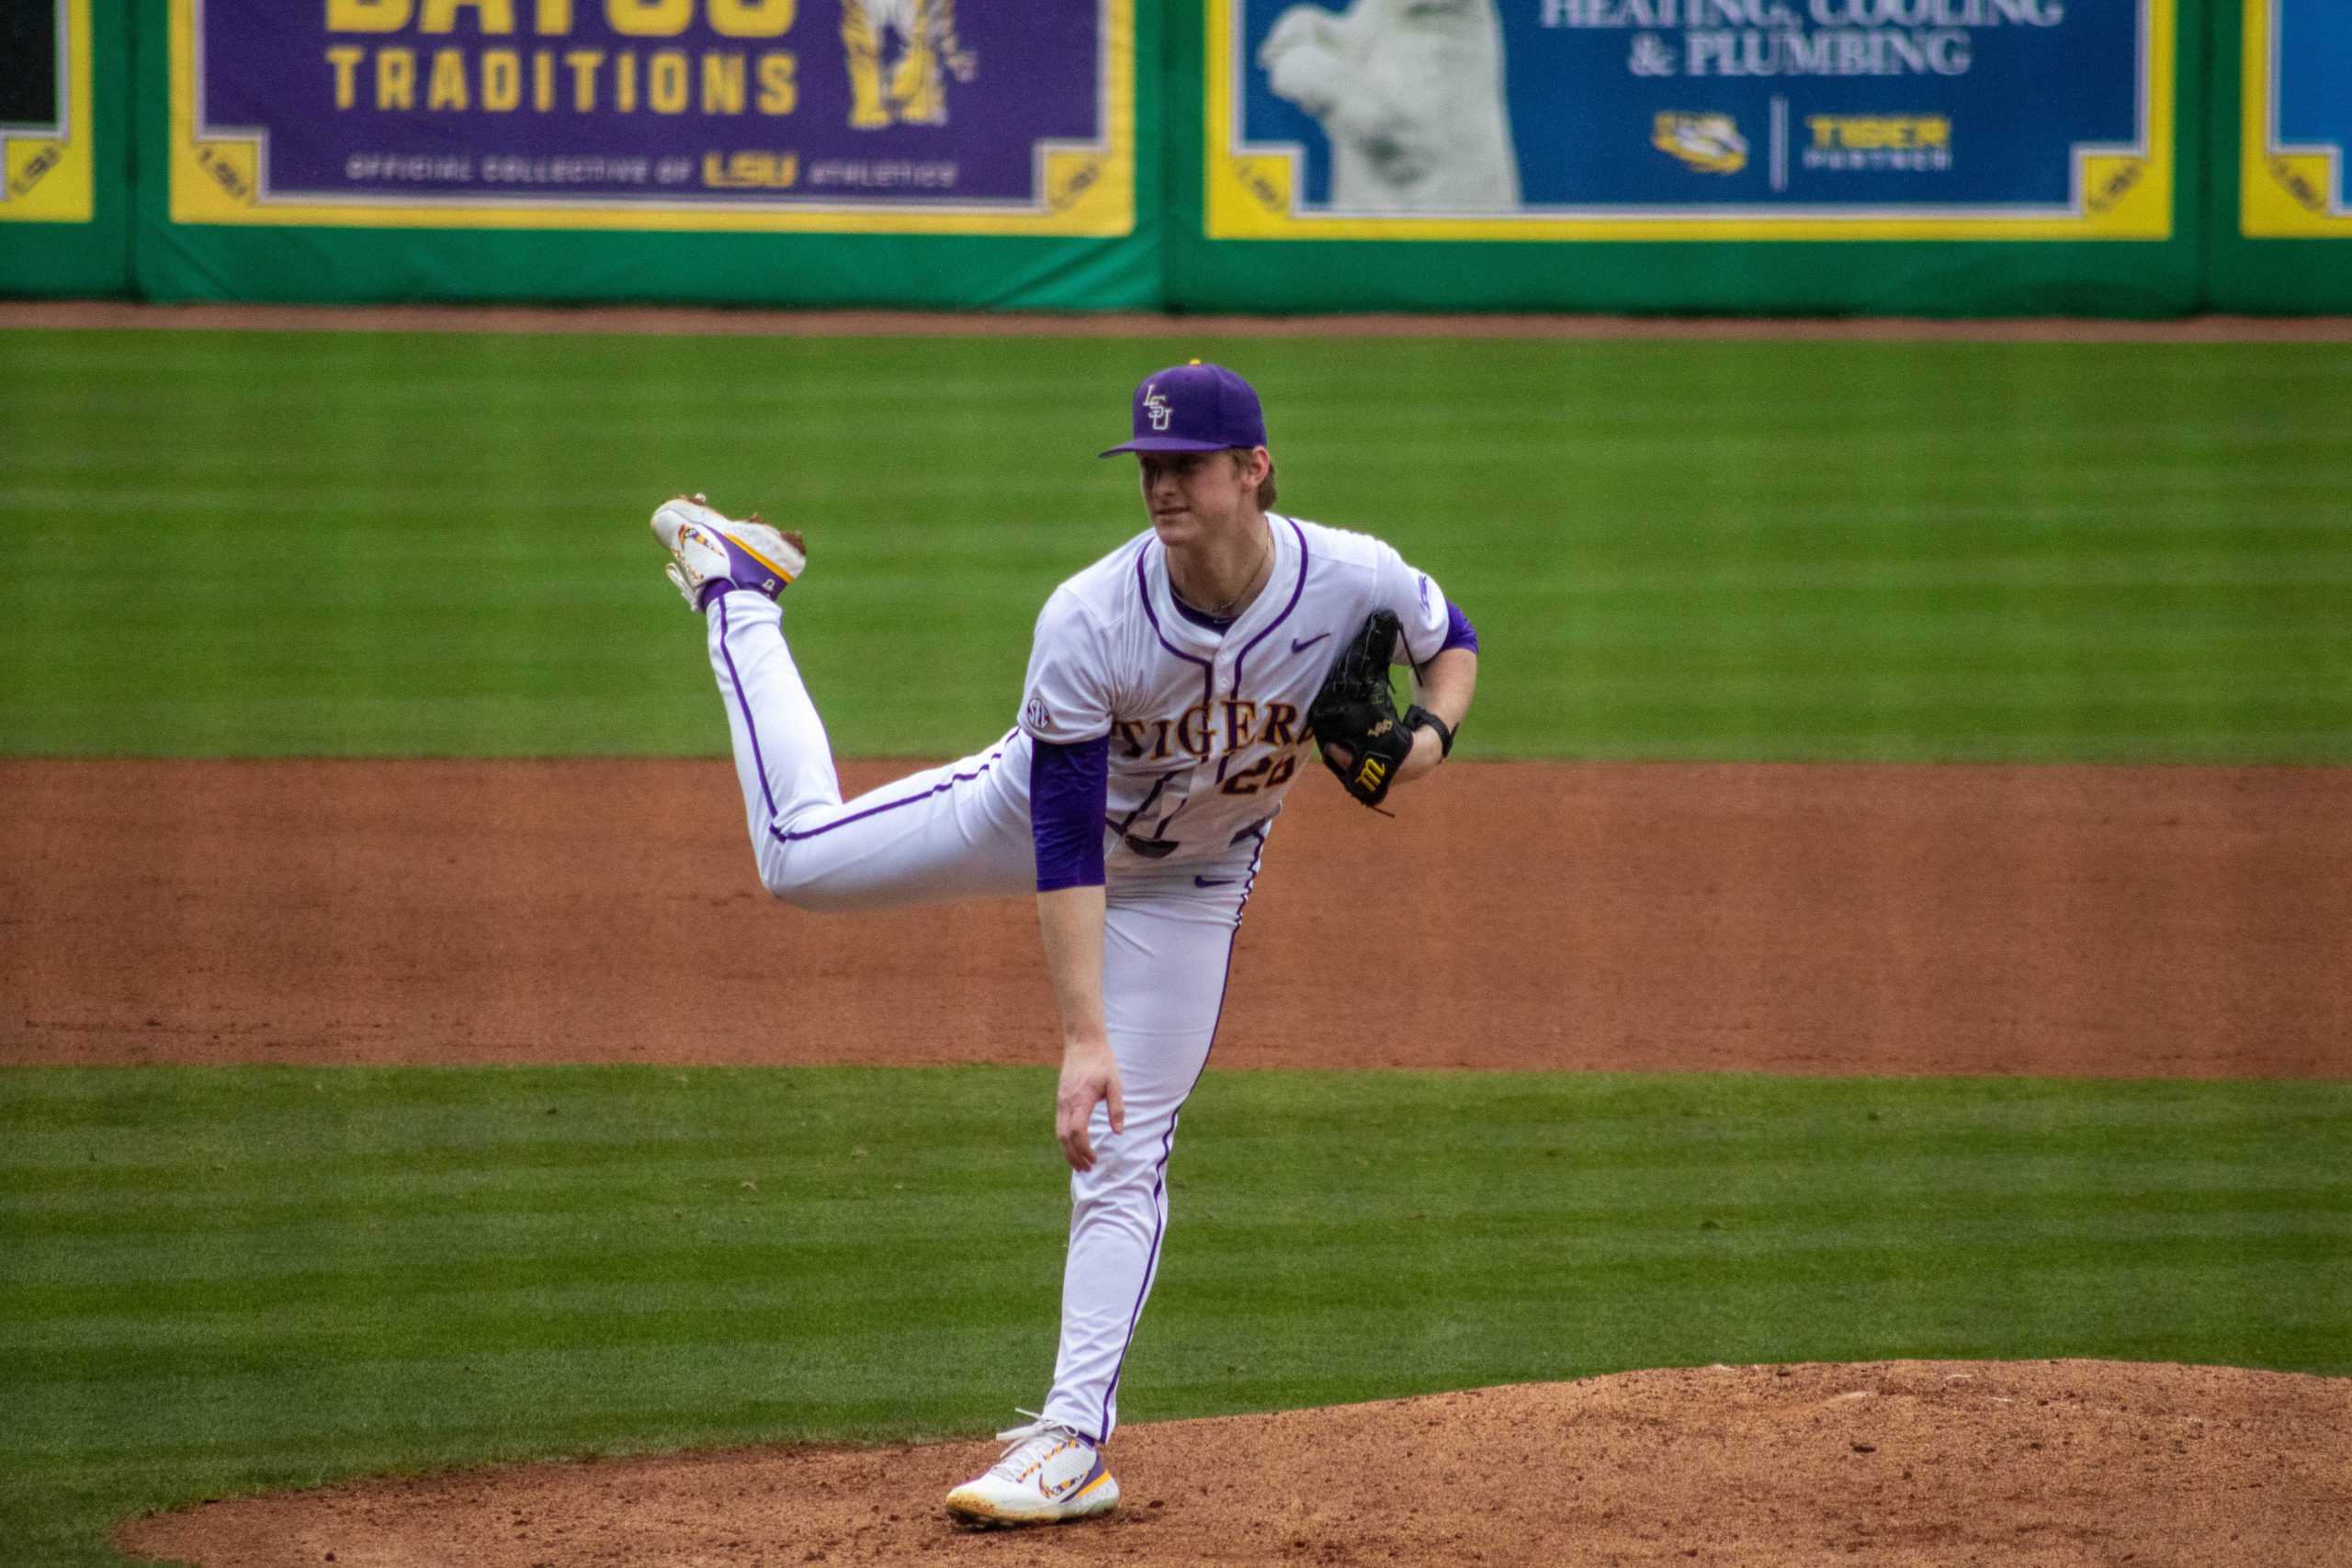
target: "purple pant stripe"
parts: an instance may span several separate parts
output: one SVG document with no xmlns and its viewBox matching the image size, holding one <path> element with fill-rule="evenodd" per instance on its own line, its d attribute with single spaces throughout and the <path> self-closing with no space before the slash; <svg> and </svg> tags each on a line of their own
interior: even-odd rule
<svg viewBox="0 0 2352 1568">
<path fill-rule="evenodd" d="M 1170 1125 L 1163 1138 L 1163 1149 L 1156 1168 L 1154 1187 L 1155 1229 L 1144 1275 L 1119 1359 L 1104 1396 L 1098 1429 L 1102 1435 L 1093 1439 L 1099 1443 L 1107 1438 L 1111 1424 L 1111 1410 L 1124 1370 L 1125 1359 L 1132 1346 L 1143 1306 L 1156 1270 L 1157 1258 L 1164 1233 L 1166 1215 L 1159 1200 L 1164 1190 L 1166 1169 L 1172 1148 L 1172 1138 L 1181 1116 L 1181 1109 L 1205 1071 L 1209 1054 L 1204 1054 L 1203 1064 L 1175 1113 L 1171 1113 Z M 1229 987 L 1232 956 L 1240 921 L 1240 907 L 1245 907 L 1263 852 L 1264 834 L 1260 833 L 1260 847 L 1254 857 L 1235 914 L 1236 937 L 1230 938 L 1217 1011 L 1212 1024 L 1211 1055 Z"/>
<path fill-rule="evenodd" d="M 780 842 L 791 842 L 814 838 L 868 818 L 925 800 L 961 783 L 973 781 L 982 776 L 1003 755 L 1001 747 L 971 773 L 956 774 L 922 793 L 873 807 L 817 828 L 805 830 L 786 831 L 778 829 L 772 822 L 769 831 Z"/>
<path fill-rule="evenodd" d="M 716 600 L 720 618 L 721 650 L 751 742 L 764 799 L 766 804 L 771 832 L 775 832 L 774 822 L 776 812 L 755 724 L 740 674 L 726 640 L 730 627 L 725 599 L 722 595 Z"/>
<path fill-rule="evenodd" d="M 1002 744 L 972 773 L 956 774 L 922 794 L 872 807 L 817 829 L 788 832 L 775 826 L 776 809 L 754 720 L 739 671 L 726 639 L 731 626 L 723 595 L 714 601 L 720 618 L 721 651 L 750 739 L 768 814 L 768 831 L 778 842 L 789 842 L 812 838 L 869 817 L 923 800 L 963 782 L 968 782 L 983 775 L 1002 755 Z"/>
<path fill-rule="evenodd" d="M 1171 1114 L 1170 1125 L 1163 1137 L 1163 1148 L 1156 1168 L 1153 1195 L 1155 1213 L 1154 1233 L 1145 1269 L 1114 1376 L 1106 1389 L 1097 1429 L 1107 1437 L 1111 1424 L 1111 1408 L 1148 1293 L 1156 1270 L 1157 1258 L 1164 1234 L 1166 1213 L 1161 1201 L 1165 1184 L 1165 1174 L 1178 1118 Z"/>
</svg>

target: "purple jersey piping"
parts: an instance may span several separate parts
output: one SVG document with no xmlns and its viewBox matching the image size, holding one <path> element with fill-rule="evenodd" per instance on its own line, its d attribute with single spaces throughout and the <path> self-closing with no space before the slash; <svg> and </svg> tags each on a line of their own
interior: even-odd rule
<svg viewBox="0 0 2352 1568">
<path fill-rule="evenodd" d="M 1303 531 L 1294 520 L 1283 518 L 1296 536 L 1299 551 L 1298 572 L 1293 593 L 1282 612 L 1246 644 L 1235 660 L 1233 691 L 1237 698 L 1241 688 L 1243 668 L 1250 652 L 1286 620 L 1301 599 L 1309 564 L 1309 553 Z"/>
<path fill-rule="evenodd" d="M 1208 704 L 1214 701 L 1214 666 L 1211 660 L 1188 653 L 1178 648 L 1166 637 L 1156 612 L 1150 604 L 1145 562 L 1149 547 L 1148 544 L 1137 550 L 1136 570 L 1139 594 L 1144 611 L 1158 640 L 1168 652 L 1202 669 L 1204 682 L 1204 703 Z"/>
<path fill-rule="evenodd" d="M 717 602 L 720 619 L 721 650 L 751 742 L 767 810 L 770 833 L 775 833 L 775 821 L 776 807 L 770 786 L 755 724 L 739 672 L 727 641 L 731 626 L 723 594 Z"/>
<path fill-rule="evenodd" d="M 1213 616 L 1193 608 L 1178 596 L 1171 593 L 1171 604 L 1179 615 L 1189 622 L 1222 636 L 1237 622 L 1238 616 Z"/>
<path fill-rule="evenodd" d="M 1002 756 L 1005 744 L 1012 738 L 1010 732 L 973 772 L 955 774 L 923 792 L 859 811 L 810 829 L 786 831 L 770 823 L 769 834 L 780 842 L 788 843 L 814 838 L 866 818 L 927 799 L 959 784 L 975 780 L 985 774 Z"/>
<path fill-rule="evenodd" d="M 1171 1117 L 1155 1168 L 1153 1197 L 1156 1221 L 1144 1277 L 1131 1312 L 1129 1325 L 1117 1364 L 1103 1396 L 1094 1443 L 1106 1441 L 1111 1427 L 1111 1411 L 1145 1302 L 1154 1279 L 1167 1217 L 1164 1201 L 1166 1169 L 1182 1109 L 1204 1074 L 1214 1045 L 1229 987 L 1232 955 L 1242 917 L 1262 858 L 1266 836 L 1262 823 L 1258 832 L 1258 843 L 1238 902 L 1234 920 L 1235 936 L 1230 938 L 1216 1014 L 1212 1023 L 1210 1050 Z"/>
</svg>

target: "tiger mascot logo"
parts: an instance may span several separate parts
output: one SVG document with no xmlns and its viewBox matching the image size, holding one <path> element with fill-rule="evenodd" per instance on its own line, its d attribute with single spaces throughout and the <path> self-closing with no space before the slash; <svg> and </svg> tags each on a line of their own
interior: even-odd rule
<svg viewBox="0 0 2352 1568">
<path fill-rule="evenodd" d="M 1725 113 L 1659 112 L 1654 119 L 1652 145 L 1697 171 L 1725 175 L 1736 174 L 1747 165 L 1749 147 L 1733 117 Z"/>
<path fill-rule="evenodd" d="M 842 32 L 853 98 L 849 125 L 855 130 L 876 130 L 897 125 L 945 126 L 949 121 L 945 80 L 970 83 L 977 73 L 978 57 L 962 46 L 955 28 L 955 0 L 842 0 Z"/>
</svg>

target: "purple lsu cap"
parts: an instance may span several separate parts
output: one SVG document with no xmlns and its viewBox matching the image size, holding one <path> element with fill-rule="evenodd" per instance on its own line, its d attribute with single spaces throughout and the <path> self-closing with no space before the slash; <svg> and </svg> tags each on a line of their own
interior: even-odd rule
<svg viewBox="0 0 2352 1568">
<path fill-rule="evenodd" d="M 1131 440 L 1100 453 L 1103 457 L 1123 452 L 1196 452 L 1263 446 L 1268 443 L 1259 395 L 1241 377 L 1225 367 L 1194 360 L 1186 365 L 1160 370 L 1145 378 L 1134 393 Z"/>
</svg>

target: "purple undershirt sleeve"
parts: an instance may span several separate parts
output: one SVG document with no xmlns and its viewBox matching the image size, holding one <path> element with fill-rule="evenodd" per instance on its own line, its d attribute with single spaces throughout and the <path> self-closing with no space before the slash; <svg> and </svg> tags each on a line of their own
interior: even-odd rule
<svg viewBox="0 0 2352 1568">
<path fill-rule="evenodd" d="M 1037 891 L 1043 893 L 1076 886 L 1101 886 L 1105 882 L 1102 835 L 1106 807 L 1109 735 L 1066 746 L 1032 739 L 1030 793 Z"/>
<path fill-rule="evenodd" d="M 1446 637 L 1439 651 L 1442 652 L 1457 648 L 1464 648 L 1475 653 L 1479 651 L 1479 640 L 1475 627 L 1458 605 L 1449 601 L 1448 605 L 1449 624 Z"/>
</svg>

